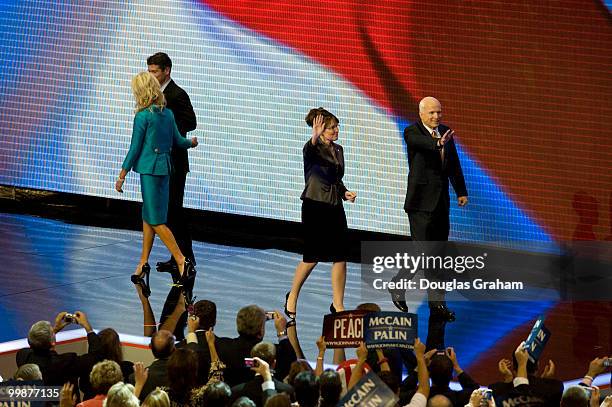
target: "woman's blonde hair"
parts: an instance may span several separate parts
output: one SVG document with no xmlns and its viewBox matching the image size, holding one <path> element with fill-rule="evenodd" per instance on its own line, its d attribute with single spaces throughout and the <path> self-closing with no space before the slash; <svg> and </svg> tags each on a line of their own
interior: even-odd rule
<svg viewBox="0 0 612 407">
<path fill-rule="evenodd" d="M 126 384 L 120 381 L 112 386 L 109 390 L 107 394 L 107 398 L 103 402 L 103 407 L 140 407 L 140 403 L 138 398 L 134 394 L 134 387 L 130 384 Z"/>
<path fill-rule="evenodd" d="M 145 71 L 138 74 L 132 79 L 131 84 L 132 91 L 134 95 L 136 103 L 136 112 L 140 111 L 150 107 L 155 104 L 162 110 L 166 103 L 159 83 L 155 77 L 150 73 Z"/>
<path fill-rule="evenodd" d="M 143 402 L 140 406 L 153 407 L 170 407 L 170 402 L 169 397 L 166 391 L 163 390 L 158 387 L 150 393 Z"/>
</svg>

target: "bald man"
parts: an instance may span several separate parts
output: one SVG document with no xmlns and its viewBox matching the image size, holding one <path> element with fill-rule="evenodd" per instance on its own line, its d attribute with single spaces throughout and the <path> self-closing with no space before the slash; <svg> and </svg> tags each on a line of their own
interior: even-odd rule
<svg viewBox="0 0 612 407">
<path fill-rule="evenodd" d="M 419 121 L 406 128 L 404 132 L 404 139 L 407 146 L 409 167 L 408 184 L 404 207 L 409 219 L 412 240 L 420 241 L 447 241 L 449 233 L 449 211 L 450 205 L 449 180 L 457 196 L 457 204 L 462 207 L 468 203 L 466 184 L 453 138 L 454 131 L 441 123 L 442 109 L 441 103 L 433 97 L 424 97 L 419 104 Z M 433 334 L 438 336 L 442 328 L 442 342 L 444 324 L 455 320 L 455 314 L 447 308 L 444 298 L 444 291 L 429 291 L 430 329 L 427 348 L 442 346 L 439 337 L 434 344 L 430 341 L 432 323 L 434 321 Z M 392 301 L 401 311 L 407 311 L 404 292 L 394 292 Z"/>
</svg>

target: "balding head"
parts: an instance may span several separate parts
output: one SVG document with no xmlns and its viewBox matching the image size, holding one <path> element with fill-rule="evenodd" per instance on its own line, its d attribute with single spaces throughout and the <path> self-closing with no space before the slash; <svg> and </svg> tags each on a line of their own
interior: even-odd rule
<svg viewBox="0 0 612 407">
<path fill-rule="evenodd" d="M 429 399 L 427 403 L 427 407 L 453 407 L 452 403 L 448 398 L 443 395 L 436 395 Z"/>
<path fill-rule="evenodd" d="M 422 122 L 429 127 L 433 129 L 437 127 L 441 121 L 442 115 L 442 109 L 441 104 L 435 97 L 428 96 L 419 101 L 419 115 Z"/>
<path fill-rule="evenodd" d="M 175 344 L 174 346 L 175 339 L 173 335 L 170 331 L 165 330 L 161 330 L 155 333 L 154 333 L 151 339 L 150 347 L 155 358 L 160 359 L 169 357 L 175 349 Z"/>
<path fill-rule="evenodd" d="M 570 387 L 564 391 L 560 404 L 561 407 L 587 407 L 589 404 L 589 395 L 586 390 L 586 389 L 578 385 Z"/>
</svg>

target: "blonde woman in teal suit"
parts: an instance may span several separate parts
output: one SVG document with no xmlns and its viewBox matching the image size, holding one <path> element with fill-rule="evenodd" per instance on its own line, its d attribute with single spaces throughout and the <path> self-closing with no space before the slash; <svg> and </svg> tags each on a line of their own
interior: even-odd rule
<svg viewBox="0 0 612 407">
<path fill-rule="evenodd" d="M 172 170 L 171 155 L 172 148 L 188 149 L 199 145 L 196 136 L 189 140 L 181 136 L 177 128 L 173 114 L 169 109 L 165 109 L 165 99 L 158 82 L 150 72 L 141 72 L 132 79 L 131 86 L 136 102 L 136 111 L 130 148 L 122 167 L 114 189 L 122 193 L 126 175 L 131 169 L 140 174 L 142 199 L 143 239 L 141 259 L 132 278 L 133 283 L 141 286 L 145 297 L 150 296 L 149 277 L 150 268 L 148 261 L 156 233 L 171 253 L 177 264 L 181 276 L 180 281 L 184 282 L 194 271 L 193 265 L 181 252 L 171 231 L 166 225 L 167 218 L 170 174 Z"/>
</svg>

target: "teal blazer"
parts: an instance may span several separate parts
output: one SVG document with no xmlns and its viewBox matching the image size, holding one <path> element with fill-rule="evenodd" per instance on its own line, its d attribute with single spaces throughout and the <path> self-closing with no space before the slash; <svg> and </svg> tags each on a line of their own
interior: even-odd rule
<svg viewBox="0 0 612 407">
<path fill-rule="evenodd" d="M 172 171 L 171 152 L 173 147 L 187 149 L 191 147 L 191 140 L 181 136 L 177 128 L 172 110 L 166 109 L 160 109 L 157 105 L 137 112 L 134 118 L 133 130 L 130 148 L 121 168 L 129 171 L 133 169 L 136 173 L 152 175 L 169 175 Z"/>
</svg>

